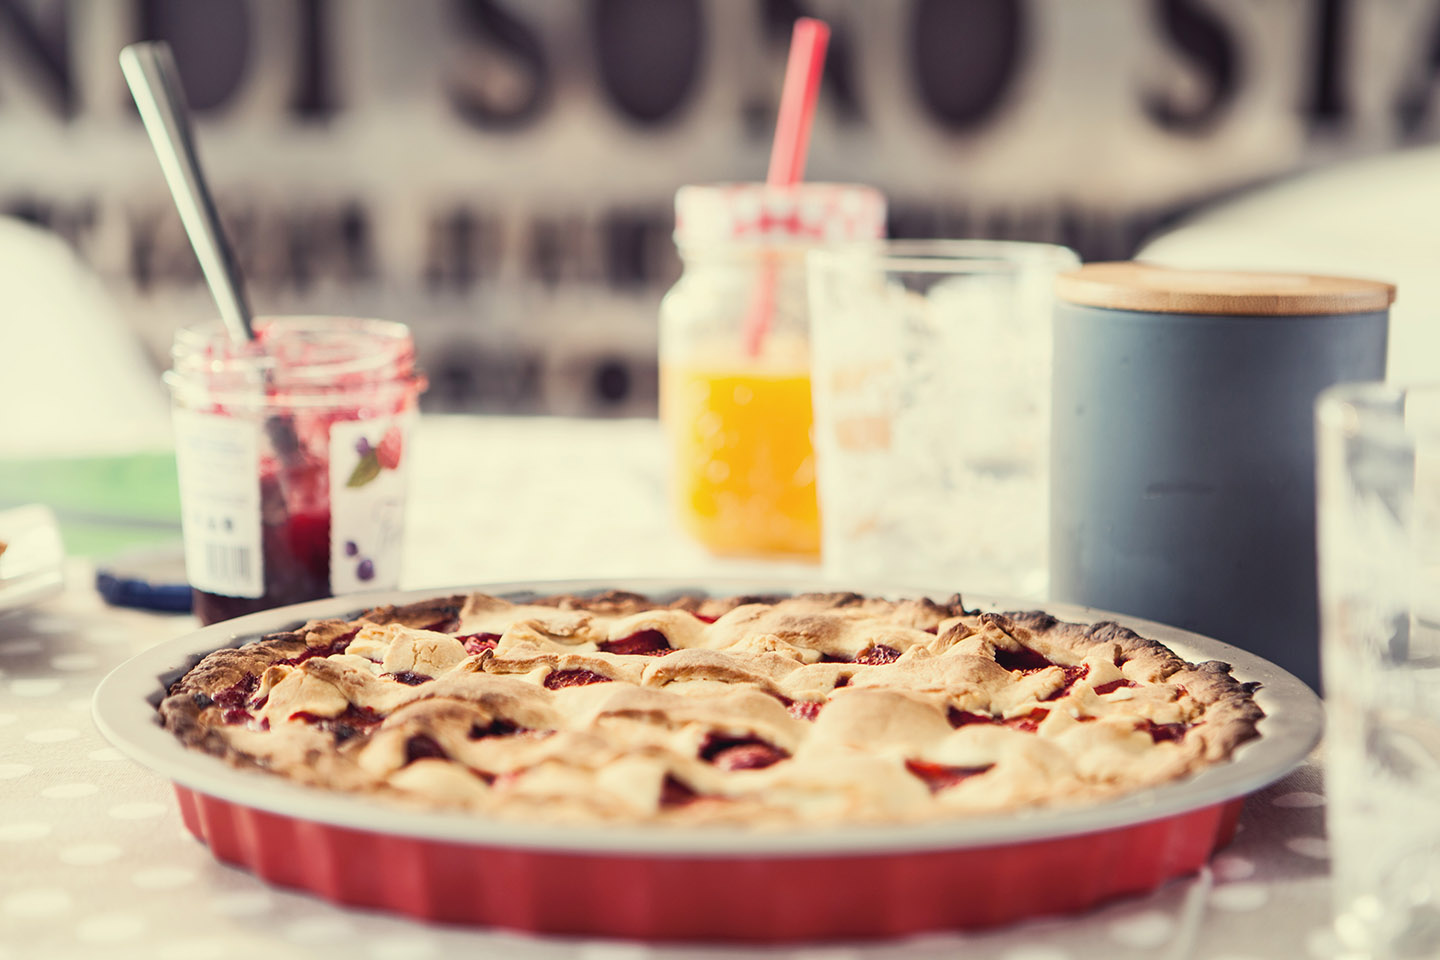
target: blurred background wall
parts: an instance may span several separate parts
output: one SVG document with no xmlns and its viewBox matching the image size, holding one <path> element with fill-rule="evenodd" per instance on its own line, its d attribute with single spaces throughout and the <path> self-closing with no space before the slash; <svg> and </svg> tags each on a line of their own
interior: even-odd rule
<svg viewBox="0 0 1440 960">
<path fill-rule="evenodd" d="M 822 16 L 835 31 L 807 170 L 810 178 L 872 182 L 890 197 L 892 236 L 980 236 L 1065 242 L 1088 259 L 1121 258 L 1201 204 L 1302 169 L 1440 139 L 1440 2 L 1432 0 L 257 0 L 0 0 L 0 212 L 54 230 L 98 273 L 159 370 L 175 326 L 214 313 L 115 62 L 120 46 L 141 38 L 171 41 L 199 122 L 200 146 L 261 312 L 351 312 L 409 321 L 433 382 L 428 409 L 643 416 L 655 410 L 656 303 L 680 270 L 670 239 L 672 192 L 682 183 L 763 178 L 790 28 L 797 14 Z"/>
</svg>

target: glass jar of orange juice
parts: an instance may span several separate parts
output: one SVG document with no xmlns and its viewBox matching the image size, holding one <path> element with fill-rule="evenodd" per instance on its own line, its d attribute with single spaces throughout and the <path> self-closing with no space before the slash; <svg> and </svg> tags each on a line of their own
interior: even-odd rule
<svg viewBox="0 0 1440 960">
<path fill-rule="evenodd" d="M 885 233 L 885 202 L 877 190 L 859 185 L 812 183 L 777 188 L 762 183 L 683 186 L 677 193 L 675 240 L 685 266 L 682 275 L 660 304 L 660 409 L 670 449 L 672 499 L 684 529 L 715 553 L 819 559 L 820 527 L 812 446 L 808 322 L 804 268 L 806 252 L 826 243 L 876 239 Z"/>
</svg>

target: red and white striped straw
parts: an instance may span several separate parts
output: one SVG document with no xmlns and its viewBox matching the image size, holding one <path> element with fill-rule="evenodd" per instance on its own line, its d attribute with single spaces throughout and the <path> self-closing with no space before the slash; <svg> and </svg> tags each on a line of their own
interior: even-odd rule
<svg viewBox="0 0 1440 960">
<path fill-rule="evenodd" d="M 766 183 L 773 186 L 788 186 L 803 180 L 812 124 L 823 70 L 830 31 L 823 21 L 802 17 L 795 21 L 782 92 Z"/>
<path fill-rule="evenodd" d="M 767 179 L 768 186 L 792 186 L 803 179 L 812 125 L 830 30 L 823 21 L 802 17 L 795 22 L 787 63 Z M 742 337 L 746 355 L 752 358 L 758 356 L 771 323 L 776 281 L 774 263 L 766 260 L 754 290 L 742 331 Z"/>
</svg>

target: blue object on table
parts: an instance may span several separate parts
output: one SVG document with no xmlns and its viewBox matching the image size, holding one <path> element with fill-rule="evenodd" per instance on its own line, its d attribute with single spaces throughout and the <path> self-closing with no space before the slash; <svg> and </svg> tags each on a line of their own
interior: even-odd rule
<svg viewBox="0 0 1440 960">
<path fill-rule="evenodd" d="M 185 577 L 183 547 L 177 543 L 172 546 L 128 553 L 97 563 L 96 588 L 108 604 L 157 611 L 189 613 L 192 607 L 192 590 Z"/>
<path fill-rule="evenodd" d="M 1145 618 L 1213 637 L 1260 655 L 1319 690 L 1314 404 L 1319 393 L 1335 383 L 1384 379 L 1392 284 L 1336 277 L 1181 270 L 1148 265 L 1096 263 L 1061 276 L 1054 319 L 1050 524 L 1050 598 Z"/>
</svg>

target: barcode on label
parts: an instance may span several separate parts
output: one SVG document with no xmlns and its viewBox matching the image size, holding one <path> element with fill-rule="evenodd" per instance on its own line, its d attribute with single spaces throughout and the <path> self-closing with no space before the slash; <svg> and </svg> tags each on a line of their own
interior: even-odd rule
<svg viewBox="0 0 1440 960">
<path fill-rule="evenodd" d="M 214 583 L 249 583 L 254 576 L 254 552 L 250 547 L 215 543 L 205 543 L 203 547 L 204 574 L 207 581 Z"/>
<path fill-rule="evenodd" d="M 262 544 L 259 470 L 260 424 L 248 419 L 178 409 L 174 411 L 177 469 L 179 484 L 187 577 L 193 588 L 222 596 L 257 598 L 264 594 L 264 559 Z"/>
</svg>

